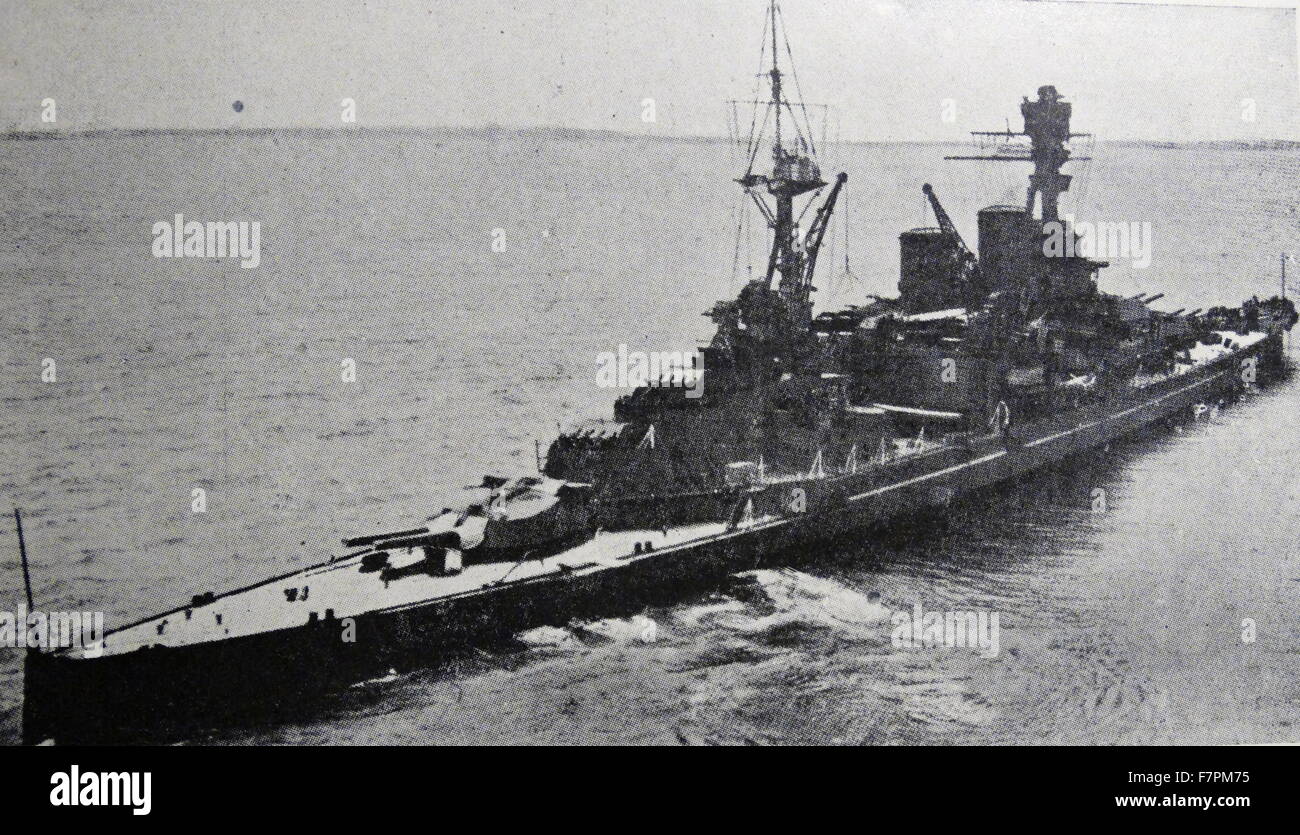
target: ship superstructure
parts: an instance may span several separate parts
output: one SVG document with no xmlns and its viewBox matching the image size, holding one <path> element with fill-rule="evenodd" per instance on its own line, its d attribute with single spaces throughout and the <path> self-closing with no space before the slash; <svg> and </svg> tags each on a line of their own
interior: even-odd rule
<svg viewBox="0 0 1300 835">
<path fill-rule="evenodd" d="M 1053 86 L 1044 86 L 1020 104 L 1023 130 L 976 134 L 1028 138 L 1029 145 L 1001 145 L 997 153 L 949 159 L 1028 163 L 1031 167 L 1024 205 L 993 205 L 978 212 L 978 255 L 966 244 L 930 184 L 921 186 L 938 226 L 908 230 L 900 236 L 899 296 L 812 317 L 813 274 L 825 230 L 847 176 L 840 174 L 802 237 L 793 221 L 793 197 L 826 186 L 800 135 L 793 151 L 774 140 L 772 173 L 747 172 L 737 181 L 754 197 L 773 232 L 768 270 L 708 312 L 718 328 L 704 355 L 705 396 L 691 400 L 679 389 L 650 384 L 617 401 L 614 422 L 597 439 L 585 427 L 554 442 L 547 457 L 546 474 L 596 484 L 598 497 L 613 498 L 602 522 L 616 526 L 630 495 L 642 494 L 667 495 L 720 488 L 742 471 L 787 478 L 872 452 L 989 435 L 1031 435 L 1036 423 L 1088 405 L 1121 399 L 1186 367 L 1195 349 L 1232 341 L 1221 332 L 1258 327 L 1260 314 L 1278 327 L 1289 327 L 1296 314 L 1286 299 L 1252 300 L 1241 309 L 1162 313 L 1147 306 L 1160 296 L 1121 297 L 1098 290 L 1098 272 L 1108 264 L 1084 255 L 1073 245 L 1054 252 L 1046 241 L 1077 233 L 1060 218 L 1059 205 L 1072 180 L 1062 169 L 1071 160 L 1070 140 L 1090 135 L 1071 131 L 1072 106 Z M 781 100 L 781 72 L 773 64 L 771 111 L 798 111 Z M 774 210 L 758 198 L 760 189 L 776 200 Z"/>
</svg>

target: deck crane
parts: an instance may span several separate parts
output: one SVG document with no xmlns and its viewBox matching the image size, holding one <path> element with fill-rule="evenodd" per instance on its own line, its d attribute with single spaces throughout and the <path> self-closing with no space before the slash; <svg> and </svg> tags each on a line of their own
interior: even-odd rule
<svg viewBox="0 0 1300 835">
<path fill-rule="evenodd" d="M 841 190 L 848 178 L 846 173 L 839 173 L 829 195 L 817 213 L 805 236 L 804 243 L 805 256 L 803 285 L 808 288 L 812 287 L 815 266 L 828 226 L 830 218 Z"/>
<path fill-rule="evenodd" d="M 964 254 L 973 259 L 974 255 L 968 248 L 937 197 L 932 186 L 927 183 L 923 185 L 922 190 L 929 202 L 935 215 L 938 224 L 941 230 L 955 240 Z"/>
<path fill-rule="evenodd" d="M 932 186 L 927 183 L 921 188 L 931 206 L 940 229 L 958 250 L 961 260 L 961 279 L 964 286 L 970 286 L 977 280 L 978 259 L 966 244 L 937 197 Z"/>
</svg>

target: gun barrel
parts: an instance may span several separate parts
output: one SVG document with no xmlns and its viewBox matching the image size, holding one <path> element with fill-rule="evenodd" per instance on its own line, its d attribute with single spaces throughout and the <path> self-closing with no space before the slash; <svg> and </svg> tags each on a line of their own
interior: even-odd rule
<svg viewBox="0 0 1300 835">
<path fill-rule="evenodd" d="M 354 548 L 368 546 L 382 540 L 387 540 L 402 537 L 408 537 L 429 532 L 429 527 L 403 530 L 386 533 L 351 538 L 342 540 L 345 547 Z"/>
<path fill-rule="evenodd" d="M 438 547 L 459 547 L 460 541 L 459 534 L 453 531 L 446 531 L 435 534 L 421 535 L 383 540 L 378 547 L 385 549 L 413 548 L 429 546 Z"/>
</svg>

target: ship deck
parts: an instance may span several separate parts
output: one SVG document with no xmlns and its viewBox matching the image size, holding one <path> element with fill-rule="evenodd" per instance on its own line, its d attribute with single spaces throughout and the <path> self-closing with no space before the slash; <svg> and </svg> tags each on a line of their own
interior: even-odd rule
<svg viewBox="0 0 1300 835">
<path fill-rule="evenodd" d="M 555 555 L 537 560 L 467 564 L 460 573 L 445 577 L 417 571 L 385 582 L 378 572 L 361 572 L 361 556 L 322 564 L 219 597 L 210 602 L 165 613 L 108 633 L 103 640 L 102 655 L 117 655 L 152 646 L 179 647 L 301 627 L 330 613 L 339 619 L 418 606 L 511 584 L 563 574 L 571 576 L 626 564 L 639 543 L 650 543 L 654 549 L 645 555 L 726 533 L 727 525 L 718 521 L 658 530 L 603 531 L 593 539 Z M 393 554 L 390 563 L 397 569 L 422 561 L 419 550 Z M 60 652 L 70 657 L 82 657 L 80 648 Z"/>
</svg>

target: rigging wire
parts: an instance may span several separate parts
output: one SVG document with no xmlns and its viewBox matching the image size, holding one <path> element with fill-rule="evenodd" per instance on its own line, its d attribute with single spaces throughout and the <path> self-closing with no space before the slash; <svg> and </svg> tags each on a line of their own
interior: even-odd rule
<svg viewBox="0 0 1300 835">
<path fill-rule="evenodd" d="M 753 259 L 753 245 L 754 225 L 749 204 L 745 203 L 742 208 L 742 219 L 745 229 L 745 236 L 746 246 L 745 261 L 747 272 L 746 282 L 752 277 Z"/>
<path fill-rule="evenodd" d="M 835 252 L 836 236 L 833 232 L 827 236 L 827 258 L 830 265 L 830 272 L 826 297 L 826 306 L 831 307 L 839 295 L 837 285 Z M 830 222 L 833 224 L 837 222 L 837 217 L 833 214 Z"/>
<path fill-rule="evenodd" d="M 727 120 L 730 141 L 729 146 L 729 154 L 730 164 L 734 166 L 738 159 L 740 140 L 737 107 L 736 102 L 732 101 L 727 114 Z"/>
<path fill-rule="evenodd" d="M 830 117 L 830 111 L 829 106 L 823 109 L 822 130 L 822 144 L 823 148 L 830 147 L 827 140 L 827 134 Z M 838 158 L 834 161 L 838 162 Z"/>
<path fill-rule="evenodd" d="M 796 67 L 788 38 L 788 29 L 779 5 L 775 4 L 776 15 L 780 21 L 782 38 L 785 44 L 790 63 L 791 72 L 800 106 L 804 116 L 805 127 L 807 131 L 807 140 L 809 144 L 811 153 L 815 157 L 817 152 L 806 105 L 799 81 Z M 799 128 L 797 116 L 787 103 L 787 108 L 790 112 L 796 128 L 796 132 L 802 136 L 804 131 Z"/>
<path fill-rule="evenodd" d="M 753 166 L 760 146 L 756 140 L 752 145 L 748 166 L 746 172 L 747 177 L 752 172 Z M 767 122 L 772 110 L 771 104 L 765 110 L 764 118 L 760 132 L 760 137 L 766 130 Z M 755 118 L 757 114 L 757 108 L 755 108 Z"/>
<path fill-rule="evenodd" d="M 851 267 L 850 252 L 850 242 L 851 238 L 850 231 L 850 195 L 847 185 L 844 190 L 844 206 L 843 219 L 845 244 L 844 249 L 844 274 L 848 276 L 855 286 L 862 288 L 862 283 L 853 271 Z"/>
<path fill-rule="evenodd" d="M 728 296 L 734 292 L 735 282 L 738 275 L 743 224 L 743 220 L 741 216 L 744 211 L 744 198 L 741 197 L 737 205 L 733 207 L 732 218 L 736 225 L 736 236 L 733 257 L 733 263 L 728 286 Z"/>
<path fill-rule="evenodd" d="M 1076 201 L 1077 206 L 1076 210 L 1079 215 L 1084 214 L 1087 209 L 1093 170 L 1093 164 L 1092 160 L 1095 156 L 1095 136 L 1088 136 L 1085 141 L 1082 156 L 1088 158 L 1081 163 L 1080 187 Z"/>
<path fill-rule="evenodd" d="M 761 94 L 761 86 L 766 53 L 766 45 L 769 21 L 765 14 L 763 33 L 760 42 L 759 71 L 756 75 L 753 98 L 756 102 Z M 747 153 L 751 160 L 751 164 L 756 152 L 757 139 L 754 132 L 757 121 L 758 109 L 755 105 L 751 119 Z M 763 125 L 765 130 L 768 113 L 767 108 L 765 112 Z"/>
<path fill-rule="evenodd" d="M 850 297 L 851 291 L 863 289 L 862 282 L 853 271 L 851 265 L 851 243 L 850 200 L 847 186 L 842 192 L 843 211 L 833 222 L 839 223 L 843 231 L 844 246 L 842 267 L 837 261 L 835 251 L 837 235 L 830 236 L 830 250 L 828 254 L 832 274 L 828 302 L 836 301 Z"/>
<path fill-rule="evenodd" d="M 813 192 L 795 222 L 795 226 L 798 227 L 802 225 L 802 222 L 809 210 L 817 200 L 823 189 L 820 188 Z"/>
</svg>

